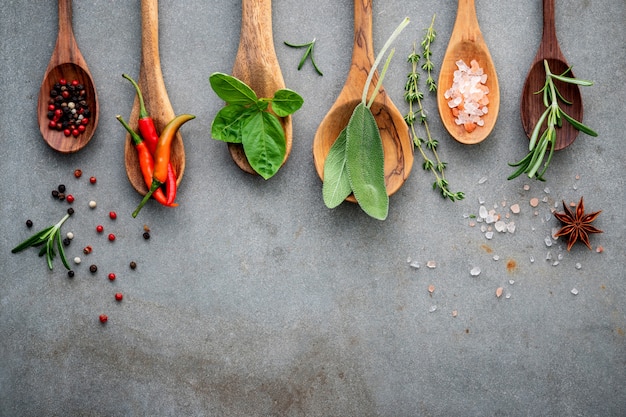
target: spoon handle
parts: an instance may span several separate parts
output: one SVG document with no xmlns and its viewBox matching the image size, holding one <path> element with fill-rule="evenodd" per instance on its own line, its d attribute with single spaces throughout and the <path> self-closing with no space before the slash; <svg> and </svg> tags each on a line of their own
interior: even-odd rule
<svg viewBox="0 0 626 417">
<path fill-rule="evenodd" d="M 459 0 L 458 3 L 457 14 L 453 33 L 460 37 L 464 41 L 473 41 L 482 40 L 482 33 L 481 33 L 477 17 L 474 0 Z"/>
<path fill-rule="evenodd" d="M 541 54 L 541 58 L 548 57 L 558 58 L 563 60 L 565 59 L 560 49 L 556 33 L 555 18 L 555 0 L 543 0 L 543 33 L 539 53 Z"/>
<path fill-rule="evenodd" d="M 86 68 L 86 64 L 78 48 L 74 35 L 72 27 L 72 0 L 58 0 L 58 32 L 55 49 L 56 62 L 50 62 L 50 66 L 52 67 L 64 62 L 70 62 L 75 63 Z"/>
<path fill-rule="evenodd" d="M 372 0 L 354 0 L 354 40 L 352 56 L 352 63 L 365 70 L 366 75 L 370 68 L 374 62 L 374 56 L 372 34 L 372 29 L 373 25 L 372 20 Z"/>
</svg>

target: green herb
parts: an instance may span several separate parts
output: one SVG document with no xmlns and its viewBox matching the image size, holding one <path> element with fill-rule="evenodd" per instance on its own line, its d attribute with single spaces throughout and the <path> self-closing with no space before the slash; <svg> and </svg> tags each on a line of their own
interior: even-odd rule
<svg viewBox="0 0 626 417">
<path fill-rule="evenodd" d="M 55 248 L 58 250 L 60 257 L 64 266 L 69 270 L 70 268 L 65 255 L 60 234 L 61 225 L 70 217 L 70 213 L 67 213 L 57 224 L 46 228 L 36 233 L 11 250 L 12 253 L 17 253 L 29 247 L 35 247 L 46 244 L 40 249 L 39 256 L 46 255 L 47 265 L 51 271 L 53 268 L 53 260 L 56 255 Z"/>
<path fill-rule="evenodd" d="M 419 77 L 418 68 L 421 57 L 417 53 L 415 43 L 408 57 L 408 61 L 411 65 L 411 71 L 408 75 L 405 87 L 405 99 L 409 106 L 409 110 L 405 118 L 415 145 L 424 159 L 423 168 L 432 172 L 435 177 L 433 189 L 439 188 L 443 197 L 448 198 L 452 201 L 461 200 L 465 197 L 464 192 L 451 192 L 448 188 L 448 182 L 445 178 L 444 171 L 447 163 L 441 161 L 437 151 L 438 141 L 432 138 L 426 114 L 422 102 L 425 94 L 419 90 Z M 433 16 L 431 23 L 421 44 L 425 63 L 420 66 L 425 71 L 427 76 L 426 83 L 430 92 L 436 92 L 437 86 L 432 75 L 434 65 L 430 58 L 432 54 L 430 47 L 436 36 L 434 25 L 435 16 Z M 424 127 L 426 138 L 421 138 L 416 134 L 415 125 L 416 118 Z M 430 151 L 434 160 L 427 157 L 427 150 Z M 415 104 L 417 108 L 413 109 Z"/>
<path fill-rule="evenodd" d="M 303 105 L 303 98 L 294 91 L 287 89 L 281 89 L 276 91 L 273 98 L 258 98 L 256 94 L 250 87 L 240 80 L 232 76 L 218 72 L 212 74 L 209 79 L 212 88 L 219 97 L 228 104 L 217 113 L 212 123 L 211 132 L 214 139 L 232 143 L 239 143 L 243 145 L 244 152 L 252 168 L 266 180 L 272 177 L 281 166 L 286 154 L 286 142 L 284 132 L 279 117 L 286 117 L 298 110 Z"/>
<path fill-rule="evenodd" d="M 378 55 L 369 73 L 364 86 L 361 102 L 357 105 L 347 125 L 341 132 L 331 148 L 324 165 L 323 199 L 327 207 L 332 208 L 339 206 L 352 192 L 360 207 L 371 217 L 381 220 L 386 219 L 388 212 L 389 198 L 386 190 L 384 172 L 384 155 L 380 132 L 370 109 L 379 90 L 394 52 L 390 52 L 374 90 L 368 103 L 367 94 L 373 77 L 377 67 L 391 44 L 409 22 L 409 18 L 405 18 L 395 30 L 387 41 Z"/>
<path fill-rule="evenodd" d="M 573 104 L 562 96 L 554 84 L 554 79 L 567 83 L 583 86 L 592 86 L 593 82 L 566 76 L 571 70 L 571 66 L 559 76 L 551 73 L 547 60 L 544 60 L 546 79 L 544 86 L 536 94 L 543 93 L 543 101 L 546 109 L 537 122 L 530 137 L 529 152 L 523 159 L 515 163 L 509 163 L 510 166 L 519 168 L 507 179 L 511 180 L 525 172 L 530 179 L 534 177 L 539 180 L 546 181 L 543 177 L 548 167 L 554 152 L 558 128 L 562 127 L 563 118 L 577 130 L 595 138 L 598 134 L 590 128 L 570 116 L 558 106 L 560 101 L 568 105 Z M 546 129 L 539 135 L 545 121 Z M 545 158 L 543 169 L 539 171 Z M 549 154 L 546 158 L 549 147 Z"/>
<path fill-rule="evenodd" d="M 297 69 L 299 70 L 303 67 L 304 63 L 309 56 L 316 72 L 321 76 L 323 76 L 323 74 L 315 62 L 313 55 L 313 51 L 316 40 L 315 37 L 311 42 L 302 44 L 295 44 L 289 43 L 285 41 L 284 44 L 290 47 L 295 48 L 301 48 L 305 47 L 307 48 L 303 56 L 300 61 Z"/>
</svg>

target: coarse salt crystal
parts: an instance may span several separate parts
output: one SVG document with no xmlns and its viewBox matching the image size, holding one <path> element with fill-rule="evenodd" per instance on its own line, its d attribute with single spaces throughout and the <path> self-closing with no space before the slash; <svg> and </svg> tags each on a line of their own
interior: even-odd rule
<svg viewBox="0 0 626 417">
<path fill-rule="evenodd" d="M 452 85 L 444 94 L 444 98 L 448 100 L 448 104 L 455 118 L 456 125 L 464 125 L 467 132 L 471 132 L 478 126 L 484 126 L 484 121 L 482 118 L 487 112 L 489 88 L 486 86 L 487 76 L 476 60 L 472 60 L 469 68 L 462 59 L 456 62 L 458 70 L 454 71 Z"/>
<path fill-rule="evenodd" d="M 477 276 L 481 273 L 481 269 L 478 267 L 474 267 L 470 270 L 470 274 L 473 276 Z"/>
<path fill-rule="evenodd" d="M 519 204 L 515 204 L 511 206 L 510 207 L 511 212 L 515 214 L 519 214 L 520 212 L 520 208 Z"/>
</svg>

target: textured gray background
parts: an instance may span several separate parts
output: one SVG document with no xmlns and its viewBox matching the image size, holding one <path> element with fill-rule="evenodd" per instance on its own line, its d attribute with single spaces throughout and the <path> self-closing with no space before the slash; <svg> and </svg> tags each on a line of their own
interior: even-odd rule
<svg viewBox="0 0 626 417">
<path fill-rule="evenodd" d="M 135 220 L 129 214 L 140 199 L 128 183 L 123 166 L 123 132 L 114 115 L 128 117 L 135 92 L 120 74 L 138 75 L 140 44 L 139 1 L 126 0 L 74 1 L 74 31 L 95 80 L 101 103 L 100 125 L 90 145 L 75 155 L 58 155 L 42 141 L 34 114 L 39 86 L 56 40 L 57 9 L 55 1 L 4 1 L 0 18 L 0 77 L 3 90 L 0 117 L 0 205 L 0 416 L 82 415 L 345 416 L 471 416 L 486 415 L 625 416 L 626 344 L 624 249 L 624 110 L 626 3 L 622 0 L 557 0 L 557 32 L 563 52 L 579 77 L 597 82 L 583 91 L 585 122 L 600 133 L 598 139 L 580 135 L 573 145 L 555 156 L 544 184 L 521 178 L 508 182 L 509 163 L 524 156 L 526 143 L 519 117 L 520 90 L 541 38 L 541 1 L 476 1 L 479 22 L 498 70 L 502 100 L 498 123 L 487 141 L 472 147 L 457 144 L 442 129 L 432 96 L 427 101 L 434 136 L 439 139 L 451 189 L 466 191 L 466 200 L 452 204 L 430 188 L 433 177 L 421 169 L 419 154 L 409 180 L 391 199 L 389 219 L 373 221 L 352 204 L 329 210 L 324 206 L 311 152 L 315 130 L 343 86 L 351 58 L 353 6 L 349 0 L 274 0 L 273 9 L 275 46 L 287 85 L 302 94 L 306 103 L 294 117 L 294 146 L 290 159 L 276 177 L 267 182 L 243 173 L 233 164 L 224 145 L 210 138 L 210 123 L 222 104 L 209 87 L 210 72 L 231 70 L 238 43 L 241 12 L 239 1 L 162 1 L 160 5 L 160 49 L 165 82 L 175 111 L 198 115 L 182 129 L 188 158 L 177 209 L 166 210 L 151 202 Z M 406 113 L 402 96 L 410 48 L 437 13 L 433 61 L 439 66 L 455 20 L 456 2 L 452 0 L 384 1 L 374 3 L 374 41 L 376 50 L 406 15 L 413 21 L 395 42 L 396 54 L 384 84 L 397 106 Z M 48 195 L 61 182 L 76 196 L 76 214 L 62 229 L 76 233 L 67 255 L 84 257 L 73 280 L 68 279 L 58 259 L 51 273 L 33 249 L 14 256 L 9 250 L 35 230 L 56 222 L 68 207 Z M 606 232 L 591 239 L 606 249 L 600 254 L 579 245 L 567 253 L 562 238 L 549 248 L 543 241 L 559 223 L 549 213 L 560 200 L 577 201 L 583 194 L 589 211 L 604 210 L 595 224 Z M 480 199 L 489 207 L 520 203 L 523 212 L 513 217 L 518 230 L 487 240 L 466 216 L 478 213 Z M 319 77 L 309 64 L 297 72 L 301 52 L 284 46 L 282 41 L 305 42 L 316 37 L 315 57 L 325 76 Z M 113 244 L 94 232 L 99 222 L 118 237 Z M 557 266 L 545 260 L 547 253 L 564 255 Z M 535 214 L 527 203 L 533 196 L 543 200 Z M 141 237 L 144 223 L 153 230 L 149 242 Z M 110 315 L 106 327 L 97 322 L 101 312 Z M 495 298 L 495 289 L 501 286 L 510 297 Z M 80 250 L 89 243 L 95 251 L 87 257 Z M 90 262 L 100 266 L 97 275 L 87 272 Z M 86 174 L 78 181 L 71 174 L 76 167 Z M 126 296 L 121 304 L 112 298 L 118 290 Z M 105 278 L 111 270 L 119 276 L 113 284 Z M 28 217 L 36 224 L 30 232 L 23 224 Z M 118 220 L 108 220 L 108 210 L 117 210 Z M 483 271 L 477 278 L 469 274 L 475 265 Z M 90 174 L 99 178 L 96 187 L 87 182 Z M 422 263 L 420 269 L 409 267 L 408 259 Z M 94 211 L 86 207 L 92 198 L 99 203 Z M 437 262 L 435 270 L 424 267 L 429 259 Z M 140 266 L 133 272 L 127 266 L 132 259 Z"/>
</svg>

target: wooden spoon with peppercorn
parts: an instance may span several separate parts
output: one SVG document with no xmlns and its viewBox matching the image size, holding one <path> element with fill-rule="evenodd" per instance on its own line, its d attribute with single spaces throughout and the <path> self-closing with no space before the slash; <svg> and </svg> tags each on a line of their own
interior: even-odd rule
<svg viewBox="0 0 626 417">
<path fill-rule="evenodd" d="M 58 0 L 58 33 L 55 47 L 44 76 L 40 89 L 38 99 L 38 121 L 41 133 L 45 142 L 54 149 L 63 153 L 71 153 L 80 150 L 91 140 L 98 124 L 99 106 L 97 95 L 93 79 L 86 62 L 79 49 L 72 28 L 72 5 L 71 0 Z"/>
</svg>

